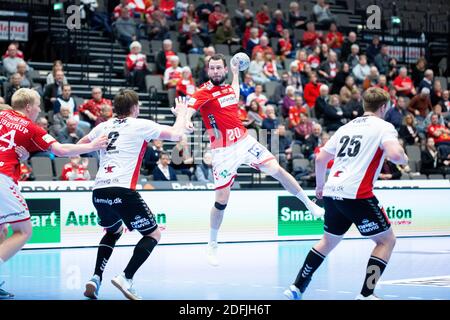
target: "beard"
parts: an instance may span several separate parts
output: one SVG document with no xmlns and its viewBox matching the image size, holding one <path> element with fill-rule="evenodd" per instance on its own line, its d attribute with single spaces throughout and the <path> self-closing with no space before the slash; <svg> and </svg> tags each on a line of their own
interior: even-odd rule
<svg viewBox="0 0 450 320">
<path fill-rule="evenodd" d="M 217 86 L 221 85 L 225 82 L 226 78 L 226 76 L 224 75 L 218 79 L 216 79 L 216 80 L 211 77 L 209 77 L 209 78 L 213 85 Z"/>
</svg>

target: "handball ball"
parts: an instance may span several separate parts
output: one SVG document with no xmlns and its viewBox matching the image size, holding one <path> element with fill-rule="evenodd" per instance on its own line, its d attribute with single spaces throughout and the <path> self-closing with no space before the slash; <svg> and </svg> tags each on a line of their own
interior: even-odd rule
<svg viewBox="0 0 450 320">
<path fill-rule="evenodd" d="M 243 71 L 247 69 L 248 68 L 250 63 L 250 59 L 248 55 L 242 52 L 239 52 L 232 57 L 231 62 L 233 65 L 239 64 L 239 71 Z"/>
</svg>

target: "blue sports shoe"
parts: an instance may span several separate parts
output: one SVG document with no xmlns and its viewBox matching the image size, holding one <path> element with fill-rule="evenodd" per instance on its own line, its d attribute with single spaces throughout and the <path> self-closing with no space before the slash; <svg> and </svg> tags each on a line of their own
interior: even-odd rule
<svg viewBox="0 0 450 320">
<path fill-rule="evenodd" d="M 291 285 L 289 288 L 284 291 L 284 295 L 290 300 L 302 300 L 302 294 L 298 288 L 294 285 Z"/>
<path fill-rule="evenodd" d="M 98 299 L 98 295 L 101 284 L 100 277 L 96 275 L 94 275 L 86 284 L 86 288 L 84 294 L 85 297 L 92 299 Z"/>
<path fill-rule="evenodd" d="M 1 288 L 3 286 L 4 282 L 2 282 L 1 284 L 0 282 L 0 300 L 9 299 L 15 298 L 14 297 L 14 295 L 2 289 Z"/>
</svg>

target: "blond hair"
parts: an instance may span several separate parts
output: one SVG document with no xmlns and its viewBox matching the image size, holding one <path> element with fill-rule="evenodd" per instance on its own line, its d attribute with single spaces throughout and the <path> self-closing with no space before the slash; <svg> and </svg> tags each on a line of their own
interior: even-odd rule
<svg viewBox="0 0 450 320">
<path fill-rule="evenodd" d="M 18 90 L 13 94 L 12 99 L 11 105 L 14 110 L 23 110 L 27 107 L 26 106 L 37 102 L 38 100 L 40 103 L 40 97 L 36 90 L 26 88 L 22 88 Z"/>
<path fill-rule="evenodd" d="M 374 112 L 374 113 L 378 111 L 381 107 L 387 103 L 390 99 L 389 93 L 388 93 L 383 89 L 376 87 L 371 87 L 366 90 L 363 95 L 364 109 L 365 111 Z"/>
</svg>

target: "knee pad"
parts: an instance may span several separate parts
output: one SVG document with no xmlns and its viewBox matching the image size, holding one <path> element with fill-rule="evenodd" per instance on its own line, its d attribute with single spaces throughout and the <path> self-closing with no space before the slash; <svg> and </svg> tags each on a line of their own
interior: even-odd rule
<svg viewBox="0 0 450 320">
<path fill-rule="evenodd" d="M 227 206 L 227 204 L 220 204 L 219 202 L 215 202 L 214 207 L 219 210 L 225 210 L 225 209 Z"/>
</svg>

